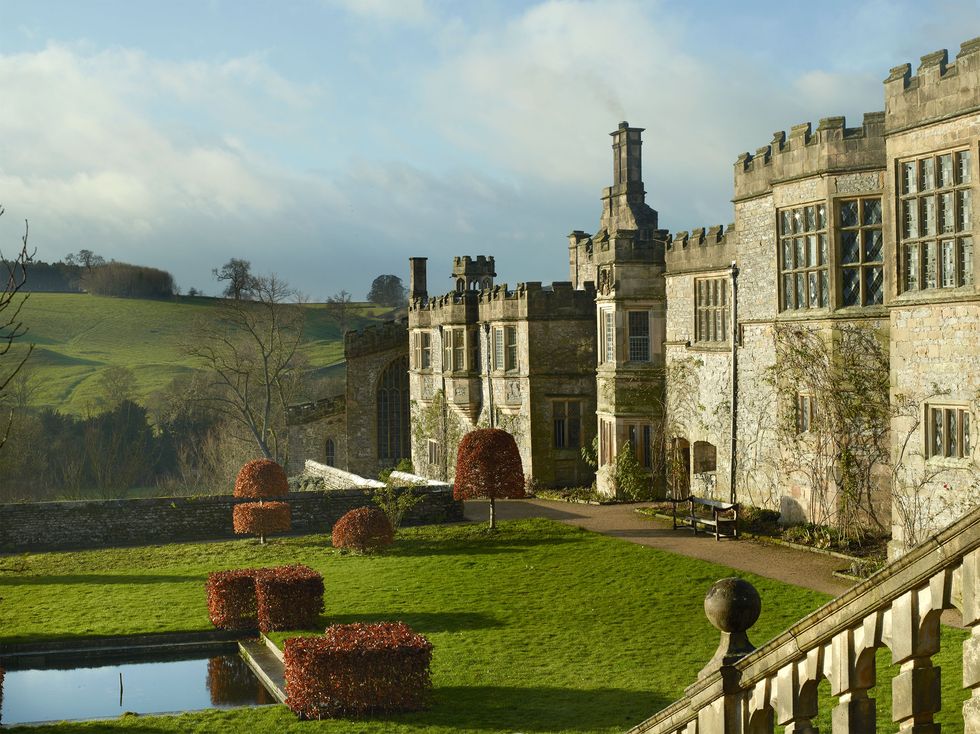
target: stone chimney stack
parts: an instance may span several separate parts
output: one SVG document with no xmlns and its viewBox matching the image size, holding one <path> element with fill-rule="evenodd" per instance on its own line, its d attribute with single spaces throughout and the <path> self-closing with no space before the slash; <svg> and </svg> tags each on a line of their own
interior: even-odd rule
<svg viewBox="0 0 980 734">
<path fill-rule="evenodd" d="M 614 168 L 614 185 L 624 185 L 630 183 L 642 184 L 641 151 L 642 142 L 641 137 L 643 128 L 631 128 L 626 121 L 620 123 L 617 130 L 610 134 L 613 138 Z"/>
<path fill-rule="evenodd" d="M 422 299 L 427 299 L 427 258 L 423 257 L 409 257 L 410 267 L 409 300 Z"/>
</svg>

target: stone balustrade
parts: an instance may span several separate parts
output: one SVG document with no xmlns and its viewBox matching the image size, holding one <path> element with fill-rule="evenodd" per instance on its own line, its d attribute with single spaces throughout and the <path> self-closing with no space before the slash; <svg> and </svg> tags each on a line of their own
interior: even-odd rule
<svg viewBox="0 0 980 734">
<path fill-rule="evenodd" d="M 945 609 L 958 608 L 971 635 L 963 645 L 963 685 L 973 693 L 963 706 L 963 729 L 966 734 L 980 734 L 980 508 L 808 616 L 760 648 L 752 650 L 745 633 L 754 621 L 751 593 L 746 592 L 747 582 L 727 579 L 715 585 L 704 603 L 710 619 L 722 632 L 722 646 L 682 698 L 631 730 L 629 734 L 762 734 L 779 730 L 794 734 L 816 734 L 817 686 L 826 678 L 837 703 L 831 712 L 833 733 L 872 734 L 876 731 L 876 703 L 867 693 L 876 684 L 875 651 L 886 647 L 900 670 L 892 680 L 892 719 L 898 732 L 939 734 L 940 728 L 933 718 L 940 709 L 940 669 L 932 661 L 940 646 L 940 615 Z"/>
</svg>

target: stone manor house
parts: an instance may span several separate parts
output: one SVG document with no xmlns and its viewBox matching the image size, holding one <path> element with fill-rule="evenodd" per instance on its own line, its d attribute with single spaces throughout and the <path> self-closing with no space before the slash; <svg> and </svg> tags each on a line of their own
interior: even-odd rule
<svg viewBox="0 0 980 734">
<path fill-rule="evenodd" d="M 980 297 L 974 245 L 980 217 L 976 192 L 980 173 L 980 38 L 964 43 L 952 64 L 945 50 L 924 56 L 914 75 L 909 63 L 893 68 L 884 83 L 884 112 L 868 112 L 859 126 L 849 127 L 842 116 L 801 124 L 734 162 L 734 224 L 671 232 L 659 228 L 658 213 L 647 203 L 642 171 L 642 130 L 622 122 L 612 135 L 613 181 L 602 193 L 602 213 L 595 233 L 576 230 L 568 237 L 569 281 L 497 284 L 493 256 L 456 257 L 452 265 L 450 293 L 430 285 L 425 258 L 411 258 L 408 320 L 347 335 L 348 394 L 292 409 L 293 459 L 310 458 L 366 475 L 410 457 L 418 474 L 451 480 L 458 440 L 477 425 L 505 428 L 517 438 L 527 475 L 539 486 L 597 485 L 599 492 L 615 494 L 617 455 L 630 450 L 656 492 L 683 496 L 687 491 L 779 510 L 786 520 L 825 520 L 841 507 L 837 499 L 859 465 L 817 435 L 839 396 L 827 379 L 860 382 L 874 361 L 846 351 L 861 343 L 880 357 L 887 419 L 880 436 L 866 426 L 845 453 L 852 458 L 874 440 L 884 445 L 864 471 L 865 511 L 871 508 L 899 544 L 946 522 L 980 499 L 977 420 L 980 409 Z M 825 348 L 807 356 L 785 346 L 806 342 L 810 334 Z M 838 371 L 821 375 L 814 354 L 838 361 Z M 594 446 L 596 470 L 581 450 Z"/>
</svg>

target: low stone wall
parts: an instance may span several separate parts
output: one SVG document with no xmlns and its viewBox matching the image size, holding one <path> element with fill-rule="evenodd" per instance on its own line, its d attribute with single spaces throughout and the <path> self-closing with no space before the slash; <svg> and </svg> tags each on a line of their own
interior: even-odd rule
<svg viewBox="0 0 980 734">
<path fill-rule="evenodd" d="M 233 539 L 232 509 L 237 500 L 230 495 L 209 497 L 191 497 L 0 504 L 0 552 L 15 552 L 158 544 L 182 541 Z M 363 489 L 333 489 L 326 491 L 291 492 L 284 500 L 290 503 L 292 514 L 292 534 L 327 533 L 338 518 L 351 509 L 372 505 L 370 491 Z M 404 525 L 431 524 L 463 520 L 462 503 L 453 500 L 451 490 L 436 488 L 423 489 L 424 499 L 408 513 Z"/>
<path fill-rule="evenodd" d="M 344 489 L 352 487 L 365 488 L 380 488 L 386 485 L 382 482 L 354 474 L 344 470 L 308 459 L 304 466 L 304 474 L 321 478 L 328 489 Z"/>
</svg>

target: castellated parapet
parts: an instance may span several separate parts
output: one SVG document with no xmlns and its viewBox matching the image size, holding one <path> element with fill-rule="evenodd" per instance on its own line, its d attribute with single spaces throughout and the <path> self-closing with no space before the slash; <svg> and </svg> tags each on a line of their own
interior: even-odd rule
<svg viewBox="0 0 980 734">
<path fill-rule="evenodd" d="M 341 394 L 287 407 L 286 418 L 288 425 L 297 425 L 304 424 L 319 420 L 329 416 L 342 414 L 346 409 L 346 396 Z"/>
<path fill-rule="evenodd" d="M 668 230 L 657 229 L 645 233 L 637 230 L 617 229 L 608 234 L 602 230 L 593 239 L 593 254 L 596 264 L 617 263 L 642 263 L 663 264 L 665 247 L 669 234 Z"/>
<path fill-rule="evenodd" d="M 453 260 L 453 269 L 451 277 L 454 279 L 457 291 L 472 290 L 482 290 L 492 287 L 493 279 L 496 275 L 494 257 L 481 255 L 476 257 L 466 256 L 456 256 Z"/>
<path fill-rule="evenodd" d="M 714 270 L 730 266 L 736 259 L 737 234 L 734 224 L 729 224 L 727 228 L 721 225 L 715 225 L 706 229 L 702 227 L 693 230 L 676 232 L 667 240 L 665 258 L 668 275 L 686 272 Z"/>
<path fill-rule="evenodd" d="M 921 57 L 916 76 L 911 76 L 911 65 L 907 63 L 893 68 L 885 81 L 886 133 L 898 132 L 907 128 L 938 121 L 957 115 L 980 110 L 980 37 L 962 43 L 955 64 L 949 65 L 947 49 L 943 49 Z"/>
<path fill-rule="evenodd" d="M 355 331 L 348 331 L 345 335 L 345 355 L 347 359 L 373 354 L 397 348 L 405 349 L 408 339 L 407 333 L 408 323 L 406 317 L 396 321 L 387 321 L 382 324 L 368 327 Z"/>
<path fill-rule="evenodd" d="M 540 282 L 521 282 L 513 290 L 506 284 L 500 284 L 479 292 L 450 293 L 431 298 L 425 303 L 417 303 L 409 308 L 418 314 L 412 320 L 420 326 L 427 326 L 431 324 L 463 324 L 484 321 L 528 318 L 538 320 L 564 319 L 587 312 L 591 317 L 594 311 L 596 291 L 592 282 L 585 283 L 585 289 L 575 289 L 571 282 L 564 281 L 545 286 Z"/>
<path fill-rule="evenodd" d="M 758 149 L 755 154 L 743 153 L 735 163 L 734 200 L 737 201 L 771 192 L 772 185 L 817 174 L 883 169 L 886 164 L 884 135 L 885 129 L 885 112 L 865 113 L 862 127 L 847 128 L 844 116 L 822 118 L 815 132 L 809 122 L 793 126 L 788 136 L 785 131 L 776 131 L 770 144 Z"/>
</svg>

